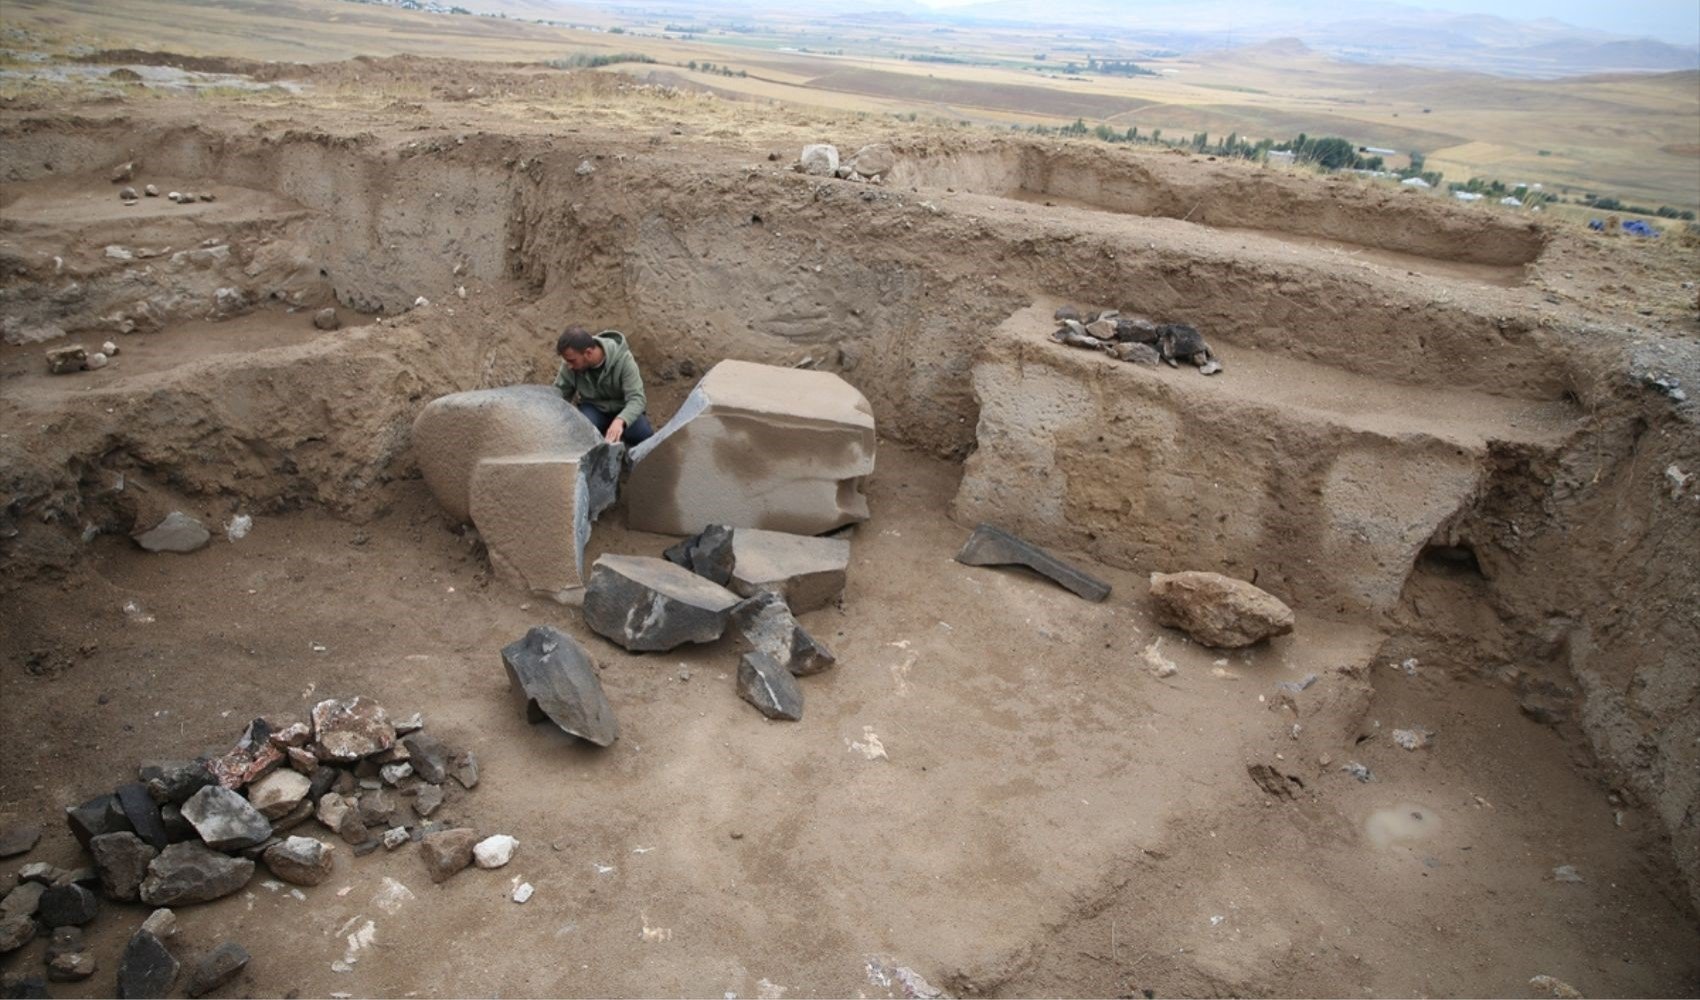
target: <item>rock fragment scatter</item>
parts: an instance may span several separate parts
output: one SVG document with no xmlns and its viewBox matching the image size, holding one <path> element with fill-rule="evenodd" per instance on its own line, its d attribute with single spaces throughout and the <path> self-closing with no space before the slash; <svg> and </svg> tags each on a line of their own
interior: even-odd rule
<svg viewBox="0 0 1700 1000">
<path fill-rule="evenodd" d="M 379 844 L 375 823 L 392 850 L 419 842 L 426 875 L 439 882 L 474 862 L 492 869 L 510 860 L 519 842 L 504 833 L 482 839 L 467 825 L 427 815 L 455 812 L 480 776 L 472 750 L 455 750 L 426 730 L 418 714 L 396 725 L 378 702 L 359 696 L 319 701 L 305 721 L 266 717 L 252 719 L 231 749 L 190 759 L 142 762 L 134 780 L 64 810 L 68 828 L 90 856 L 90 867 L 67 872 L 40 861 L 23 864 L 15 885 L 0 901 L 0 954 L 17 951 L 39 935 L 48 935 L 44 977 L 8 977 L 8 997 L 15 984 L 86 981 L 101 968 L 84 938 L 90 927 L 135 903 L 156 907 L 129 937 L 110 980 L 96 990 L 122 997 L 200 996 L 226 987 L 250 965 L 244 945 L 227 940 L 190 957 L 169 947 L 177 926 L 172 908 L 211 902 L 245 890 L 260 864 L 280 883 L 304 887 L 319 886 L 335 872 L 339 839 L 356 855 Z M 41 826 L 26 823 L 0 830 L 0 857 L 27 855 L 42 838 Z M 323 829 L 315 836 L 292 831 L 314 818 Z M 376 780 L 386 770 L 393 781 Z"/>
<path fill-rule="evenodd" d="M 1144 316 L 1123 313 L 1118 310 L 1105 310 L 1083 313 L 1071 304 L 1055 310 L 1054 317 L 1058 325 L 1050 335 L 1051 339 L 1066 346 L 1098 351 L 1124 362 L 1150 366 L 1163 362 L 1174 368 L 1184 362 L 1198 368 L 1201 374 L 1212 375 L 1223 371 L 1223 366 L 1200 332 L 1193 326 L 1183 323 L 1158 323 Z"/>
</svg>

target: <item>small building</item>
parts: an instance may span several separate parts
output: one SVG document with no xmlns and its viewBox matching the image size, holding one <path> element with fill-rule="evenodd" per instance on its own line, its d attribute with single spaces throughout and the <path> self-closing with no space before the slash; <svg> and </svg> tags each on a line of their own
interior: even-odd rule
<svg viewBox="0 0 1700 1000">
<path fill-rule="evenodd" d="M 1500 205 L 1519 208 L 1523 207 L 1523 202 L 1514 196 L 1506 196 L 1500 200 Z"/>
<path fill-rule="evenodd" d="M 1293 151 L 1273 150 L 1267 152 L 1267 161 L 1272 164 L 1291 165 L 1295 162 L 1296 156 Z"/>
<path fill-rule="evenodd" d="M 1466 202 L 1472 202 L 1482 200 L 1483 194 L 1461 190 L 1453 191 L 1453 196 L 1458 200 Z"/>
<path fill-rule="evenodd" d="M 1410 177 L 1402 181 L 1401 184 L 1408 187 L 1428 189 L 1432 186 L 1427 181 L 1420 177 Z"/>
</svg>

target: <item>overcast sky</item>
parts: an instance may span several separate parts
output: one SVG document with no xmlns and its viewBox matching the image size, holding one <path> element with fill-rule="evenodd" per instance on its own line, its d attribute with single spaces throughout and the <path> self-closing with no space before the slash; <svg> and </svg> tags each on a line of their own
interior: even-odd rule
<svg viewBox="0 0 1700 1000">
<path fill-rule="evenodd" d="M 1646 35 L 1671 44 L 1689 47 L 1700 45 L 1700 0 L 1514 0 L 1421 0 L 1411 6 L 1465 13 L 1483 13 L 1514 19 L 1554 18 L 1579 26 L 1623 34 Z M 1337 0 L 1317 0 L 1318 13 L 1340 15 L 1342 6 Z M 942 7 L 961 6 L 983 0 L 919 0 L 929 6 Z M 1255 12 L 1260 5 L 1253 0 L 1246 0 L 1248 12 Z M 1139 0 L 1128 0 L 1127 9 L 1133 11 L 1140 6 Z M 1056 0 L 1060 6 L 1067 6 L 1067 0 Z M 1172 0 L 1161 4 L 1172 9 Z"/>
</svg>

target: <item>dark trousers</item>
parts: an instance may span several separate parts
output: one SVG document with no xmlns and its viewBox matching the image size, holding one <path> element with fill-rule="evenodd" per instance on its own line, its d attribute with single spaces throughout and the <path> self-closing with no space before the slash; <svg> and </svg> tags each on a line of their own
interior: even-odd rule
<svg viewBox="0 0 1700 1000">
<path fill-rule="evenodd" d="M 624 428 L 621 438 L 622 443 L 632 449 L 654 434 L 646 415 L 640 415 L 636 420 Z M 577 408 L 596 428 L 601 433 L 605 434 L 617 414 L 604 413 L 591 403 L 580 403 Z"/>
</svg>

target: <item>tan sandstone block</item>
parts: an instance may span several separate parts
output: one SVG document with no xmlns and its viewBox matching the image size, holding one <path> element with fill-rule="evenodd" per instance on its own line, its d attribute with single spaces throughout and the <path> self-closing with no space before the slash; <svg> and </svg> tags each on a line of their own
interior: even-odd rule
<svg viewBox="0 0 1700 1000">
<path fill-rule="evenodd" d="M 695 534 L 711 523 L 814 535 L 869 517 L 862 482 L 874 469 L 875 433 L 872 411 L 864 395 L 835 374 L 723 360 L 699 382 L 677 414 L 655 436 L 633 451 L 634 467 L 627 485 L 629 526 L 635 529 L 678 535 Z"/>
</svg>

